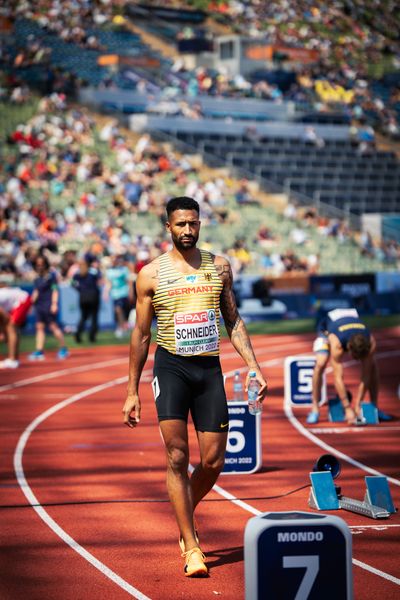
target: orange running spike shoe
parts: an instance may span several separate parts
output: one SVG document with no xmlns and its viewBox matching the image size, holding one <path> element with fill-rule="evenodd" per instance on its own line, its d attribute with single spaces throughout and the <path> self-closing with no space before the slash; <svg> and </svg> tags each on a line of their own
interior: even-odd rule
<svg viewBox="0 0 400 600">
<path fill-rule="evenodd" d="M 206 557 L 198 547 L 196 547 L 186 552 L 182 553 L 182 555 L 185 559 L 184 573 L 186 577 L 206 577 L 208 574 L 208 569 L 205 563 Z"/>
</svg>

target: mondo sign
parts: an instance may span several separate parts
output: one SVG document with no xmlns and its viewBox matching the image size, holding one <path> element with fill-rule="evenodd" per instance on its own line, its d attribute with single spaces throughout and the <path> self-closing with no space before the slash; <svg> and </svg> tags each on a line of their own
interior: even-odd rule
<svg viewBox="0 0 400 600">
<path fill-rule="evenodd" d="M 280 513 L 266 513 L 248 520 L 245 531 L 245 600 L 322 600 L 353 600 L 352 564 L 352 543 L 350 529 L 340 517 L 302 512 L 282 512 Z"/>
<path fill-rule="evenodd" d="M 228 401 L 229 423 L 229 429 L 223 474 L 236 473 L 252 473 L 256 471 L 261 467 L 262 461 L 261 438 L 261 413 L 256 415 L 251 415 L 248 410 L 247 402 L 236 402 Z"/>
<path fill-rule="evenodd" d="M 315 356 L 305 355 L 303 356 L 290 356 L 285 359 L 284 370 L 285 402 L 293 405 L 300 406 L 304 405 L 308 406 L 312 404 L 312 380 L 315 363 Z M 324 373 L 321 391 L 320 404 L 326 403 L 326 379 Z"/>
</svg>

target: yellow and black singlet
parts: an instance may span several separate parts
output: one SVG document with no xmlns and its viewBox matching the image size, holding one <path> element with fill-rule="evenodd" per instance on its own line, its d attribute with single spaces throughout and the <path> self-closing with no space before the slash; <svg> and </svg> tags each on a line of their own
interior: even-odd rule
<svg viewBox="0 0 400 600">
<path fill-rule="evenodd" d="M 159 256 L 159 284 L 152 300 L 157 320 L 157 343 L 171 353 L 183 356 L 193 356 L 197 355 L 214 356 L 219 355 L 220 325 L 220 295 L 224 285 L 217 273 L 212 256 L 209 252 L 200 249 L 201 257 L 201 264 L 199 269 L 192 273 L 186 274 L 176 271 L 168 253 Z"/>
</svg>

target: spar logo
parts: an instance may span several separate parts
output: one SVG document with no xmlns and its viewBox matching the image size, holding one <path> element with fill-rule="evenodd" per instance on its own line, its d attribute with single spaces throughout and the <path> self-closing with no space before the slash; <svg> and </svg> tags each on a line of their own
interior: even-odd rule
<svg viewBox="0 0 400 600">
<path fill-rule="evenodd" d="M 215 321 L 216 317 L 215 312 L 214 310 L 209 310 L 208 313 L 208 317 L 210 321 Z"/>
<path fill-rule="evenodd" d="M 209 318 L 208 313 L 214 311 L 198 311 L 200 312 L 188 313 L 179 313 L 175 314 L 175 324 L 179 325 L 188 324 L 196 324 L 201 323 L 208 322 Z M 215 318 L 215 312 L 214 314 L 214 320 Z"/>
</svg>

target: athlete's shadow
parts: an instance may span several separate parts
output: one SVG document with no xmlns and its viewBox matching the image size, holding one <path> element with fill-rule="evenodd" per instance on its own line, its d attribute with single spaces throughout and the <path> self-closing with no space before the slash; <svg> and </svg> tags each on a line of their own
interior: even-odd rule
<svg viewBox="0 0 400 600">
<path fill-rule="evenodd" d="M 207 552 L 207 566 L 211 569 L 227 564 L 231 564 L 243 561 L 244 557 L 244 550 L 243 546 L 238 546 L 236 547 L 220 549 Z"/>
</svg>

